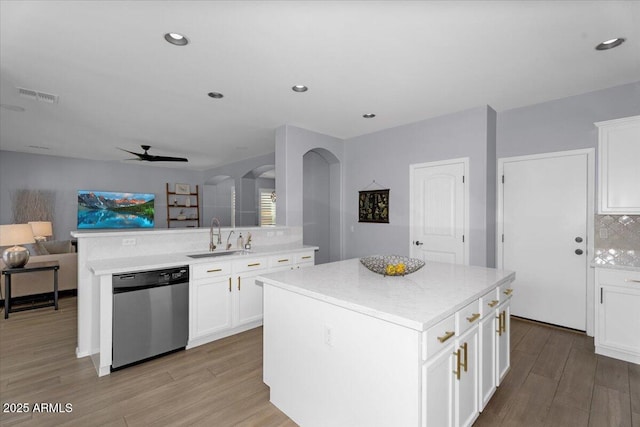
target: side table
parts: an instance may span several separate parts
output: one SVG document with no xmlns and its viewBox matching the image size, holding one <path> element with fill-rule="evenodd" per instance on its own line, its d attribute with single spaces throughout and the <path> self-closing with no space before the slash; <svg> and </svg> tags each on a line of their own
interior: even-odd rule
<svg viewBox="0 0 640 427">
<path fill-rule="evenodd" d="M 9 316 L 9 313 L 46 307 L 53 306 L 58 310 L 58 279 L 59 261 L 48 261 L 46 262 L 41 262 L 27 263 L 24 267 L 16 268 L 3 268 L 1 273 L 5 278 L 5 312 L 4 317 L 6 320 Z M 24 307 L 20 307 L 16 309 L 11 309 L 11 275 L 16 274 L 43 271 L 47 271 L 48 270 L 53 271 L 53 277 L 54 301 L 51 303 L 41 304 Z"/>
</svg>

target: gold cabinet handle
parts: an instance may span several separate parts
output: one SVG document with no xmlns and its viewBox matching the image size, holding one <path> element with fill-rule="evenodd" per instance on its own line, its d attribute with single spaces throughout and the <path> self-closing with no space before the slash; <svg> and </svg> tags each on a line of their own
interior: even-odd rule
<svg viewBox="0 0 640 427">
<path fill-rule="evenodd" d="M 502 312 L 502 332 L 505 333 L 506 333 L 506 310 Z"/>
<path fill-rule="evenodd" d="M 277 261 L 279 262 L 278 263 L 284 262 L 288 262 L 290 260 L 288 259 L 281 259 Z"/>
<path fill-rule="evenodd" d="M 501 313 L 495 318 L 499 320 L 498 329 L 495 331 L 499 334 L 497 335 L 500 336 L 502 335 L 502 313 Z"/>
<path fill-rule="evenodd" d="M 310 256 L 305 256 L 301 257 L 301 259 L 309 259 L 312 257 Z"/>
<path fill-rule="evenodd" d="M 220 268 L 216 269 L 207 270 L 207 273 L 219 272 L 223 270 Z"/>
<path fill-rule="evenodd" d="M 503 293 L 508 296 L 512 294 L 513 290 L 514 289 L 508 288 L 510 289 L 506 289 Z"/>
<path fill-rule="evenodd" d="M 445 342 L 449 339 L 454 336 L 455 332 L 453 331 L 446 331 L 444 335 L 440 337 L 437 337 L 437 338 L 440 343 L 444 343 Z"/>
<path fill-rule="evenodd" d="M 472 323 L 480 317 L 480 313 L 473 313 L 472 316 L 466 318 L 469 323 Z"/>
<path fill-rule="evenodd" d="M 232 280 L 230 276 L 229 281 L 229 292 L 233 291 L 232 290 L 231 287 L 232 289 Z"/>
<path fill-rule="evenodd" d="M 246 265 L 249 267 L 253 267 L 258 266 L 261 264 L 259 263 L 253 263 Z"/>
<path fill-rule="evenodd" d="M 463 351 L 464 349 L 464 362 L 461 364 L 464 369 L 465 372 L 467 372 L 468 362 L 468 351 L 467 342 L 465 342 L 461 348 Z"/>
<path fill-rule="evenodd" d="M 488 306 L 493 308 L 494 307 L 500 302 L 497 300 L 492 300 L 492 301 L 488 303 Z"/>
<path fill-rule="evenodd" d="M 456 375 L 456 379 L 459 380 L 460 380 L 461 368 L 461 359 L 460 350 L 458 350 L 452 354 L 456 356 L 456 370 L 452 372 Z"/>
<path fill-rule="evenodd" d="M 241 278 L 239 275 L 237 282 L 238 281 L 237 287 L 239 292 L 241 289 Z"/>
</svg>

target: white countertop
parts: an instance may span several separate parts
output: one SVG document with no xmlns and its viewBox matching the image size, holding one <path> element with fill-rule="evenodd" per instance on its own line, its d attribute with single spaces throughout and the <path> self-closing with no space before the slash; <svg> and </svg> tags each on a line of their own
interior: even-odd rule
<svg viewBox="0 0 640 427">
<path fill-rule="evenodd" d="M 360 263 L 359 258 L 306 268 L 257 276 L 258 281 L 320 300 L 358 312 L 420 331 L 425 330 L 501 284 L 515 280 L 515 272 L 479 267 L 430 262 L 416 272 L 403 277 L 392 277 L 380 275 L 370 271 Z"/>
<path fill-rule="evenodd" d="M 113 237 L 125 237 L 151 235 L 163 235 L 170 234 L 181 235 L 186 234 L 209 233 L 210 227 L 183 227 L 181 228 L 141 228 L 119 229 L 98 229 L 74 230 L 69 233 L 73 238 L 90 238 Z M 286 226 L 279 226 L 269 226 L 221 227 L 222 231 L 236 230 L 240 232 L 251 231 L 276 231 L 286 229 Z"/>
<path fill-rule="evenodd" d="M 273 245 L 261 247 L 253 247 L 249 253 L 245 254 L 230 255 L 214 257 L 192 258 L 187 256 L 200 253 L 206 253 L 206 251 L 153 255 L 145 256 L 137 256 L 125 258 L 118 258 L 90 261 L 87 262 L 88 267 L 95 275 L 116 274 L 137 271 L 176 267 L 181 265 L 196 264 L 211 262 L 232 261 L 238 259 L 250 257 L 256 257 L 272 255 L 278 255 L 284 253 L 293 253 L 312 250 L 317 250 L 318 246 L 314 246 L 295 244 Z"/>
<path fill-rule="evenodd" d="M 640 266 L 632 265 L 625 265 L 603 264 L 598 264 L 592 261 L 591 266 L 591 267 L 596 268 L 611 269 L 620 270 L 633 271 L 640 272 Z"/>
</svg>

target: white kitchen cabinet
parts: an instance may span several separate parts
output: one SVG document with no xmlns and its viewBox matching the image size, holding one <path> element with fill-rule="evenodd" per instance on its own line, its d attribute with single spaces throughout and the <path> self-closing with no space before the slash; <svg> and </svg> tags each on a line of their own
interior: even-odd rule
<svg viewBox="0 0 640 427">
<path fill-rule="evenodd" d="M 234 308 L 233 325 L 236 326 L 249 324 L 256 321 L 261 322 L 263 315 L 263 291 L 262 286 L 255 283 L 255 279 L 258 275 L 268 271 L 268 263 L 266 258 L 253 259 L 241 260 L 234 262 L 233 268 L 234 278 Z"/>
<path fill-rule="evenodd" d="M 453 355 L 455 342 L 455 316 L 451 315 L 430 328 L 423 333 L 423 342 L 422 357 L 425 362 L 422 369 L 422 379 L 424 392 L 422 405 L 423 425 L 430 427 L 448 427 L 454 425 L 454 359 Z"/>
<path fill-rule="evenodd" d="M 595 353 L 635 363 L 640 364 L 640 314 L 640 271 L 619 270 L 596 268 L 596 292 L 595 345 Z"/>
<path fill-rule="evenodd" d="M 231 327 L 232 317 L 231 277 L 229 275 L 231 268 L 230 263 L 212 263 L 199 265 L 192 269 L 191 275 L 192 279 L 189 310 L 190 314 L 189 339 L 194 340 L 229 329 Z"/>
<path fill-rule="evenodd" d="M 479 352 L 479 410 L 482 411 L 495 392 L 497 386 L 496 379 L 496 354 L 497 348 L 496 307 L 499 302 L 496 295 L 496 289 L 480 298 L 480 308 L 482 316 L 480 321 L 479 330 L 480 351 Z"/>
<path fill-rule="evenodd" d="M 315 254 L 313 250 L 290 254 L 272 256 L 269 260 L 270 272 L 291 270 L 308 267 L 315 265 Z"/>
<path fill-rule="evenodd" d="M 247 255 L 239 259 L 192 264 L 191 268 L 189 348 L 260 326 L 263 318 L 263 286 L 256 284 L 255 278 L 259 275 L 284 270 L 300 268 L 314 264 L 314 251 L 304 251 L 271 256 L 261 256 Z"/>
<path fill-rule="evenodd" d="M 640 115 L 608 121 L 595 123 L 599 130 L 598 160 L 599 192 L 599 213 L 609 214 L 613 213 L 622 214 L 640 214 L 640 192 L 637 187 L 640 180 Z"/>
<path fill-rule="evenodd" d="M 308 267 L 315 265 L 315 251 L 305 251 L 307 252 L 302 252 L 294 254 L 294 266 L 296 269 Z"/>
<path fill-rule="evenodd" d="M 478 326 L 481 315 L 478 299 L 457 311 L 454 315 L 447 318 L 432 327 L 424 333 L 423 356 L 427 360 L 423 367 L 424 401 L 424 423 L 428 426 L 471 426 L 479 414 L 479 353 L 479 331 Z"/>
<path fill-rule="evenodd" d="M 499 293 L 502 293 L 501 302 L 496 311 L 496 329 L 497 333 L 496 346 L 496 385 L 499 386 L 510 367 L 510 303 L 512 290 L 509 288 L 501 291 L 499 287 Z"/>
<path fill-rule="evenodd" d="M 428 360 L 423 367 L 423 382 L 424 386 L 423 403 L 423 425 L 427 427 L 450 427 L 454 425 L 454 375 L 451 374 L 455 370 L 453 353 L 454 347 L 454 339 L 442 344 L 444 344 L 437 355 Z M 446 332 L 442 336 L 446 337 Z"/>
<path fill-rule="evenodd" d="M 479 409 L 478 364 L 479 334 L 477 322 L 462 335 L 456 339 L 456 345 L 454 349 L 454 368 L 455 378 L 454 383 L 455 421 L 455 425 L 459 427 L 464 426 L 471 426 L 479 414 Z"/>
</svg>

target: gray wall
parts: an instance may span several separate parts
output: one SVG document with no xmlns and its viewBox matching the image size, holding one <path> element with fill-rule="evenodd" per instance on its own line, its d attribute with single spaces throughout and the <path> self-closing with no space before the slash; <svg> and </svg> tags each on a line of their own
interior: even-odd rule
<svg viewBox="0 0 640 427">
<path fill-rule="evenodd" d="M 637 115 L 640 115 L 640 81 L 602 90 L 505 111 L 498 114 L 497 125 L 497 158 L 597 147 L 598 135 L 594 122 L 602 121 Z"/>
<path fill-rule="evenodd" d="M 201 173 L 205 183 L 203 204 L 205 208 L 203 217 L 207 224 L 214 215 L 219 218 L 225 226 L 231 226 L 230 213 L 231 187 L 234 186 L 236 194 L 236 211 L 235 226 L 241 226 L 258 225 L 258 212 L 257 197 L 258 187 L 265 185 L 265 181 L 261 183 L 255 181 L 253 175 L 247 176 L 252 170 L 269 165 L 275 166 L 275 152 L 269 154 L 239 161 L 207 170 Z M 220 176 L 228 176 L 232 182 L 225 182 L 217 189 L 208 183 Z M 216 199 L 222 198 L 224 207 L 218 205 Z M 274 184 L 269 184 L 273 188 Z"/>
<path fill-rule="evenodd" d="M 53 226 L 56 239 L 70 239 L 69 233 L 77 228 L 77 190 L 116 191 L 154 193 L 156 197 L 155 202 L 155 228 L 166 228 L 166 183 L 187 183 L 192 185 L 201 184 L 202 180 L 200 172 L 178 169 L 153 166 L 142 163 L 128 163 L 85 160 L 52 156 L 4 151 L 0 151 L 0 223 L 5 224 L 12 222 L 11 192 L 18 189 L 51 190 L 55 192 L 55 209 Z"/>
<path fill-rule="evenodd" d="M 486 172 L 487 176 L 486 211 L 486 266 L 491 267 L 496 267 L 496 230 L 497 188 L 496 184 L 497 166 L 496 154 L 497 146 L 497 113 L 492 109 L 488 107 L 487 120 L 487 137 Z"/>
<path fill-rule="evenodd" d="M 316 264 L 328 263 L 330 259 L 330 165 L 321 155 L 313 151 L 308 151 L 303 157 L 303 244 L 314 245 L 320 247 L 315 256 Z"/>
<path fill-rule="evenodd" d="M 208 227 L 213 217 L 218 218 L 222 226 L 230 227 L 232 223 L 231 215 L 233 194 L 235 187 L 235 182 L 231 177 L 216 184 L 207 184 L 203 185 L 202 209 L 203 213 L 202 224 Z"/>
<path fill-rule="evenodd" d="M 495 158 L 486 159 L 496 149 L 489 147 L 495 143 L 495 113 L 488 105 L 453 114 L 385 130 L 354 138 L 345 140 L 344 190 L 344 258 L 350 258 L 379 253 L 409 255 L 410 244 L 409 227 L 409 165 L 465 157 L 470 157 L 470 237 L 470 264 L 485 266 L 494 263 L 493 244 L 488 240 L 494 240 L 493 234 L 487 236 L 488 224 L 495 223 L 495 181 L 488 183 L 486 178 L 493 176 L 487 168 L 495 169 Z M 358 223 L 357 206 L 358 192 L 369 186 L 374 179 L 377 184 L 390 189 L 390 224 Z"/>
<path fill-rule="evenodd" d="M 342 169 L 344 144 L 341 139 L 289 125 L 279 127 L 276 131 L 276 189 L 278 196 L 277 207 L 277 221 L 279 225 L 296 226 L 303 226 L 303 184 L 301 178 L 303 174 L 303 155 L 309 151 L 320 148 L 328 151 L 337 159 L 337 163 Z"/>
</svg>

